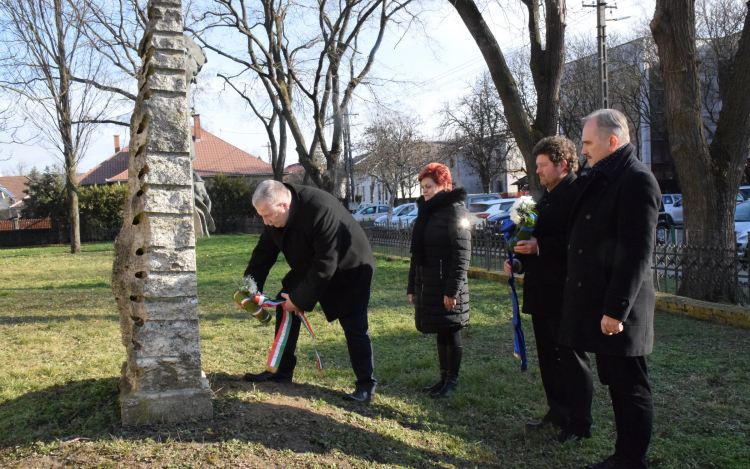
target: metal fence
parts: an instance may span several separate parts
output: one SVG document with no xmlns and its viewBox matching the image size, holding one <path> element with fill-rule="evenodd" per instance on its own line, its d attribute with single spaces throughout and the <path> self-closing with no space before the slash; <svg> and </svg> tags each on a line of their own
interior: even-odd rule
<svg viewBox="0 0 750 469">
<path fill-rule="evenodd" d="M 749 261 L 747 249 L 742 248 L 726 249 L 711 247 L 676 244 L 656 244 L 652 260 L 652 267 L 654 275 L 654 284 L 657 291 L 672 293 L 680 293 L 683 284 L 694 285 L 698 284 L 709 285 L 716 289 L 724 289 L 737 288 L 740 298 L 739 302 L 745 304 L 750 296 L 750 288 Z"/>
<path fill-rule="evenodd" d="M 652 260 L 652 267 L 654 286 L 657 291 L 677 294 L 685 281 L 698 282 L 726 288 L 737 288 L 742 295 L 741 303 L 746 303 L 750 297 L 750 260 L 747 249 L 725 249 L 677 244 L 655 244 Z M 472 235 L 472 252 L 470 265 L 493 271 L 502 271 L 504 262 L 508 259 L 506 245 L 500 236 L 491 230 L 473 230 Z M 371 223 L 362 223 L 374 252 L 390 255 L 406 257 L 410 256 L 411 232 L 409 228 L 392 228 L 375 226 Z"/>
</svg>

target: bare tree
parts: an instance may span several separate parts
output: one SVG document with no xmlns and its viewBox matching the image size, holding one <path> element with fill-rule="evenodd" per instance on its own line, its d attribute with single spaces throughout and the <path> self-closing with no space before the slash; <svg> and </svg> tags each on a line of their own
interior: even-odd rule
<svg viewBox="0 0 750 469">
<path fill-rule="evenodd" d="M 535 161 L 532 155 L 533 147 L 541 138 L 556 134 L 557 130 L 559 109 L 559 93 L 564 63 L 565 26 L 566 8 L 564 0 L 520 0 L 527 10 L 530 47 L 529 64 L 534 84 L 536 98 L 535 115 L 529 115 L 511 70 L 501 49 L 474 0 L 450 0 L 450 4 L 456 9 L 483 54 L 493 80 L 501 98 L 508 123 L 517 145 L 525 160 L 527 169 L 535 167 Z M 543 189 L 535 172 L 529 171 L 529 182 L 530 190 L 535 197 L 541 196 Z M 544 16 L 543 24 L 541 18 L 542 12 Z M 542 35 L 542 23 L 545 27 Z"/>
<path fill-rule="evenodd" d="M 251 3 L 245 0 L 214 0 L 213 9 L 202 14 L 203 30 L 191 29 L 203 45 L 238 65 L 241 71 L 233 77 L 246 73 L 260 78 L 275 112 L 280 111 L 295 142 L 298 159 L 316 186 L 338 195 L 341 187 L 343 116 L 357 87 L 363 83 L 371 70 L 387 28 L 400 26 L 394 19 L 410 15 L 407 8 L 413 0 L 343 0 L 339 2 L 318 1 L 301 3 L 291 0 L 263 0 Z M 304 101 L 303 105 L 312 118 L 312 140 L 306 139 L 304 123 L 299 116 L 304 115 L 296 105 L 295 95 Z M 237 34 L 245 49 L 235 53 L 225 46 L 229 34 Z M 326 158 L 325 172 L 314 165 L 313 157 L 318 149 Z M 314 33 L 307 25 L 316 24 L 319 28 Z"/>
<path fill-rule="evenodd" d="M 631 142 L 636 146 L 638 159 L 642 158 L 641 132 L 643 124 L 650 120 L 650 104 L 649 81 L 658 67 L 653 68 L 657 62 L 654 45 L 650 38 L 636 37 L 622 37 L 614 34 L 610 36 L 610 45 L 608 49 L 608 63 L 609 91 L 611 106 L 621 111 L 627 116 L 630 126 Z M 560 122 L 561 132 L 575 142 L 580 142 L 583 124 L 582 119 L 599 108 L 600 99 L 598 85 L 596 45 L 591 36 L 578 36 L 569 39 L 566 44 L 566 56 L 572 58 L 565 66 L 560 94 Z"/>
<path fill-rule="evenodd" d="M 80 253 L 80 235 L 76 168 L 89 143 L 95 128 L 93 122 L 106 119 L 111 98 L 86 81 L 91 78 L 102 76 L 102 63 L 91 48 L 87 47 L 82 33 L 88 14 L 83 0 L 0 0 L 0 20 L 2 27 L 0 34 L 0 60 L 3 66 L 0 76 L 0 89 L 20 99 L 17 112 L 27 119 L 28 126 L 33 128 L 39 141 L 58 155 L 64 166 L 66 191 L 68 195 L 71 253 Z M 83 83 L 74 81 L 71 77 L 83 77 Z"/>
<path fill-rule="evenodd" d="M 413 178 L 429 160 L 433 156 L 432 149 L 429 143 L 425 142 L 420 131 L 421 121 L 416 117 L 412 117 L 399 113 L 392 112 L 380 114 L 371 121 L 364 131 L 362 141 L 360 146 L 367 154 L 358 166 L 358 171 L 365 173 L 381 183 L 390 196 L 388 217 L 390 221 L 399 188 L 401 188 L 403 197 L 405 190 L 404 182 Z"/>
<path fill-rule="evenodd" d="M 735 198 L 747 159 L 750 146 L 750 95 L 746 92 L 750 85 L 750 26 L 746 10 L 731 68 L 724 80 L 726 84 L 722 106 L 709 144 L 702 102 L 698 61 L 695 1 L 691 0 L 657 0 L 651 28 L 658 51 L 665 89 L 665 104 L 671 152 L 682 187 L 684 206 L 684 228 L 690 235 L 690 244 L 729 249 L 735 248 L 734 221 Z M 681 294 L 704 300 L 738 302 L 741 295 L 730 277 L 718 282 L 707 282 L 699 276 L 693 276 L 689 269 L 683 272 Z"/>
<path fill-rule="evenodd" d="M 478 175 L 485 193 L 491 192 L 491 183 L 508 170 L 509 160 L 515 148 L 514 141 L 504 114 L 502 104 L 489 73 L 485 72 L 476 79 L 475 83 L 469 86 L 466 94 L 454 103 L 445 103 L 441 112 L 442 118 L 441 129 L 446 141 L 446 148 L 454 158 L 461 154 L 465 163 Z"/>
</svg>

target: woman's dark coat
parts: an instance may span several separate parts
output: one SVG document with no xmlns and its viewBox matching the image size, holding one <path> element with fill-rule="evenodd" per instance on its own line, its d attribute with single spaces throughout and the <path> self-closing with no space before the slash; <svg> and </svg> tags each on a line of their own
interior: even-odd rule
<svg viewBox="0 0 750 469">
<path fill-rule="evenodd" d="M 617 158 L 595 175 L 589 177 L 573 210 L 570 219 L 568 254 L 568 272 L 565 289 L 560 341 L 569 347 L 599 354 L 622 356 L 643 356 L 651 353 L 653 344 L 653 324 L 655 297 L 651 267 L 655 230 L 661 196 L 656 180 L 648 167 L 636 159 L 633 145 L 628 144 L 619 149 Z M 624 331 L 611 336 L 605 335 L 601 330 L 602 315 L 624 322 Z"/>
<path fill-rule="evenodd" d="M 282 280 L 282 291 L 287 292 L 295 305 L 304 311 L 311 311 L 319 301 L 328 321 L 332 321 L 361 308 L 369 299 L 371 282 L 375 266 L 373 254 L 365 232 L 348 211 L 337 199 L 327 192 L 314 188 L 292 184 L 284 184 L 293 194 L 288 220 L 285 227 L 279 229 L 267 224 L 252 255 L 244 275 L 252 275 L 261 291 L 269 271 L 275 263 L 281 251 L 291 269 Z"/>
<path fill-rule="evenodd" d="M 573 206 L 580 193 L 576 175 L 572 173 L 563 178 L 551 191 L 545 193 L 537 204 L 538 218 L 533 234 L 538 244 L 539 254 L 514 254 L 522 264 L 525 275 L 523 286 L 523 313 L 541 315 L 559 320 L 562 310 L 567 261 L 567 249 L 568 223 Z"/>
<path fill-rule="evenodd" d="M 466 193 L 462 188 L 451 191 L 440 191 L 427 202 L 421 197 L 417 202 L 419 209 L 418 217 L 426 217 L 422 239 L 412 239 L 412 259 L 410 267 L 407 294 L 414 294 L 416 327 L 420 332 L 427 333 L 448 332 L 458 330 L 469 323 L 469 301 L 467 275 L 471 253 L 471 237 L 468 211 L 465 206 Z M 456 306 L 448 311 L 444 304 L 444 296 L 456 298 Z M 422 256 L 415 255 L 415 250 L 419 250 L 423 253 L 423 262 L 418 261 Z"/>
</svg>

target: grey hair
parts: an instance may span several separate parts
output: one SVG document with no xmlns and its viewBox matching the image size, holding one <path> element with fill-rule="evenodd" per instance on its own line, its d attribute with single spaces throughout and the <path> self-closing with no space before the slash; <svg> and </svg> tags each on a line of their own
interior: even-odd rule
<svg viewBox="0 0 750 469">
<path fill-rule="evenodd" d="M 274 180 L 265 180 L 257 185 L 252 198 L 252 204 L 257 207 L 260 203 L 267 203 L 272 206 L 277 204 L 284 195 L 288 194 L 289 190 L 281 182 Z"/>
<path fill-rule="evenodd" d="M 617 138 L 620 146 L 630 142 L 629 128 L 626 116 L 621 112 L 615 109 L 600 109 L 590 114 L 583 119 L 584 124 L 595 117 L 599 136 L 603 141 L 613 135 Z"/>
</svg>

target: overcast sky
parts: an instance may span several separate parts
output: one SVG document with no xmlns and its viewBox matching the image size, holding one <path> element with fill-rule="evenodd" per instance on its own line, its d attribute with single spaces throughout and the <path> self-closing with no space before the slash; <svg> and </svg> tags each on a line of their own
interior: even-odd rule
<svg viewBox="0 0 750 469">
<path fill-rule="evenodd" d="M 407 34 L 404 38 L 386 37 L 377 57 L 378 61 L 370 75 L 402 82 L 377 89 L 379 97 L 397 109 L 419 115 L 424 122 L 423 133 L 430 137 L 438 138 L 436 127 L 440 120 L 436 113 L 443 102 L 455 99 L 464 92 L 468 84 L 486 69 L 481 53 L 460 19 L 453 9 L 438 2 L 427 20 L 432 36 L 430 42 Z M 226 141 L 267 161 L 267 136 L 262 126 L 230 91 L 222 91 L 222 82 L 216 75 L 227 65 L 214 54 L 208 51 L 208 62 L 198 77 L 201 89 L 196 96 L 196 110 L 201 116 L 202 127 Z M 525 18 L 520 18 L 521 8 L 503 11 L 495 7 L 489 7 L 484 14 L 506 56 L 528 45 L 527 35 L 523 29 Z M 654 0 L 620 0 L 615 3 L 618 8 L 608 13 L 608 18 L 631 17 L 620 21 L 608 21 L 608 32 L 626 33 L 641 26 L 653 14 Z M 39 168 L 60 162 L 41 146 L 0 145 L 0 160 L 11 158 L 0 162 L 0 173 L 8 175 L 20 160 Z M 79 172 L 87 171 L 112 155 L 114 150 L 113 135 L 120 134 L 123 147 L 128 142 L 128 129 L 117 126 L 102 126 L 79 166 Z M 574 0 L 568 3 L 567 33 L 577 35 L 583 34 L 596 35 L 596 8 L 587 8 Z M 372 97 L 361 86 L 351 112 L 357 114 L 351 117 L 353 140 L 376 110 L 370 101 Z M 297 162 L 297 154 L 290 145 L 287 155 L 287 164 Z"/>
</svg>

